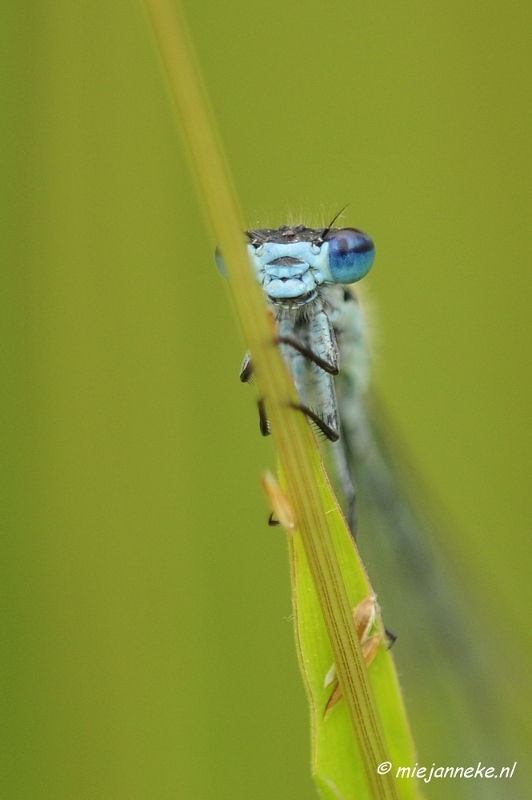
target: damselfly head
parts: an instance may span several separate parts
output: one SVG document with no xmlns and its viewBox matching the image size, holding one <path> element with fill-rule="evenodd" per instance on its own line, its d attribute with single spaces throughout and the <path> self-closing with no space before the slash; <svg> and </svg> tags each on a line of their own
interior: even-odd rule
<svg viewBox="0 0 532 800">
<path fill-rule="evenodd" d="M 356 228 L 309 228 L 301 224 L 294 226 L 283 225 L 277 229 L 257 229 L 245 231 L 248 241 L 248 251 L 258 279 L 270 300 L 277 304 L 289 303 L 306 304 L 316 297 L 318 287 L 324 284 L 349 284 L 359 281 L 369 272 L 375 257 L 374 243 L 369 235 Z M 221 253 L 216 249 L 215 258 L 217 266 L 223 276 L 228 277 Z"/>
<path fill-rule="evenodd" d="M 248 250 L 258 278 L 270 301 L 276 304 L 305 304 L 315 299 L 319 287 L 324 284 L 348 284 L 358 281 L 367 274 L 374 260 L 375 250 L 372 238 L 356 228 L 328 228 L 314 229 L 298 225 L 294 226 L 282 226 L 277 229 L 258 229 L 245 232 L 249 239 Z"/>
</svg>

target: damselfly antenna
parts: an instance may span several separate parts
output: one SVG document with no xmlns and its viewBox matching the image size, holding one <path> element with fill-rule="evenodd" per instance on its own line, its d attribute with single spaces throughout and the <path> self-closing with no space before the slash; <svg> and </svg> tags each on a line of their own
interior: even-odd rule
<svg viewBox="0 0 532 800">
<path fill-rule="evenodd" d="M 336 221 L 343 213 L 347 208 L 350 204 L 346 204 L 333 218 L 329 224 L 323 230 L 320 237 L 323 241 L 327 235 Z"/>
</svg>

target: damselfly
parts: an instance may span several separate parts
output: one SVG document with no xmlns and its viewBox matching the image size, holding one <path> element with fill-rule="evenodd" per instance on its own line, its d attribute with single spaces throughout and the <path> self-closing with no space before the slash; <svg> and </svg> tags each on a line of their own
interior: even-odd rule
<svg viewBox="0 0 532 800">
<path fill-rule="evenodd" d="M 363 310 L 351 285 L 365 276 L 373 264 L 375 249 L 371 237 L 356 228 L 311 228 L 301 225 L 247 230 L 247 247 L 251 262 L 277 324 L 277 342 L 294 381 L 299 399 L 298 410 L 308 417 L 327 442 L 350 528 L 355 537 L 359 519 L 365 534 L 360 540 L 361 552 L 378 595 L 386 625 L 399 634 L 405 667 L 418 691 L 424 680 L 429 679 L 431 693 L 447 693 L 450 683 L 445 663 L 454 662 L 461 690 L 476 697 L 477 707 L 486 709 L 485 694 L 480 685 L 482 672 L 475 648 L 471 646 L 459 605 L 452 599 L 430 542 L 430 525 L 404 492 L 404 483 L 370 401 L 369 348 Z M 243 383 L 251 380 L 254 368 L 249 354 L 245 357 L 240 376 Z M 263 434 L 269 433 L 265 404 L 259 401 L 260 428 Z"/>
<path fill-rule="evenodd" d="M 433 623 L 439 627 L 441 636 L 455 640 L 446 607 L 446 594 L 415 514 L 400 489 L 395 472 L 374 423 L 369 415 L 366 400 L 369 388 L 369 349 L 363 310 L 351 286 L 367 274 L 374 262 L 375 250 L 371 237 L 356 228 L 285 226 L 275 229 L 255 229 L 246 231 L 249 256 L 269 307 L 275 316 L 278 334 L 277 340 L 296 387 L 300 402 L 298 407 L 329 441 L 332 460 L 351 531 L 356 537 L 358 497 L 365 507 L 373 528 L 369 551 L 379 563 L 379 574 L 388 576 L 377 589 L 386 598 L 390 575 L 397 581 L 398 573 L 404 573 L 410 597 L 418 595 L 419 602 L 426 606 L 428 597 L 433 609 Z M 253 372 L 251 357 L 247 354 L 239 376 L 244 383 L 252 379 Z M 264 403 L 259 401 L 260 429 L 265 436 L 269 431 Z M 218 257 L 218 265 L 223 272 L 223 265 Z M 395 598 L 390 605 L 397 609 Z"/>
<path fill-rule="evenodd" d="M 374 244 L 367 234 L 352 228 L 337 229 L 331 228 L 313 229 L 300 225 L 296 227 L 283 226 L 277 230 L 265 229 L 250 230 L 248 250 L 257 275 L 277 322 L 279 344 L 294 381 L 300 401 L 300 408 L 333 445 L 333 450 L 337 471 L 348 507 L 348 517 L 354 535 L 355 531 L 355 493 L 349 462 L 360 457 L 367 444 L 362 413 L 363 399 L 368 383 L 368 352 L 361 308 L 353 292 L 347 286 L 367 275 L 374 259 Z M 241 380 L 247 382 L 252 377 L 252 364 L 248 353 L 241 370 Z M 266 435 L 268 426 L 263 405 L 259 404 L 261 429 Z"/>
</svg>

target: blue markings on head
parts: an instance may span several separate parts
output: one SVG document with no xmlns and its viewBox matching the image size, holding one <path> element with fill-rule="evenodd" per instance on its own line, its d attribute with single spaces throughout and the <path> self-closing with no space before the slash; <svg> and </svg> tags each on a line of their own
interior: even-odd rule
<svg viewBox="0 0 532 800">
<path fill-rule="evenodd" d="M 325 239 L 328 246 L 328 268 L 330 278 L 335 283 L 349 284 L 358 281 L 368 273 L 373 263 L 375 255 L 375 249 L 372 239 L 366 234 L 356 229 L 350 228 L 331 231 Z"/>
<path fill-rule="evenodd" d="M 245 232 L 249 240 L 247 250 L 258 280 L 270 300 L 276 304 L 303 305 L 315 299 L 323 284 L 349 284 L 358 281 L 368 273 L 374 261 L 375 251 L 373 241 L 368 235 L 355 228 L 336 229 L 332 228 L 311 229 L 301 225 L 296 227 L 282 226 L 277 230 L 261 229 Z M 218 268 L 224 277 L 228 277 L 221 254 L 217 249 L 215 257 Z"/>
</svg>

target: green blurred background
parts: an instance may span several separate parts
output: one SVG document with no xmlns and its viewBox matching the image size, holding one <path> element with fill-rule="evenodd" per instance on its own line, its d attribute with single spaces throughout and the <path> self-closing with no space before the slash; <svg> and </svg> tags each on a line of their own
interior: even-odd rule
<svg viewBox="0 0 532 800">
<path fill-rule="evenodd" d="M 9 800 L 312 799 L 307 710 L 293 643 L 286 547 L 282 534 L 267 529 L 258 475 L 274 459 L 270 444 L 259 437 L 253 394 L 237 382 L 243 346 L 223 283 L 213 267 L 213 239 L 206 232 L 141 2 L 6 2 L 0 12 L 2 75 L 1 183 L 2 576 L 2 699 L 0 796 Z M 320 224 L 349 202 L 346 221 L 373 234 L 379 255 L 366 292 L 374 315 L 377 386 L 421 473 L 454 520 L 445 546 L 482 614 L 481 624 L 501 659 L 507 730 L 515 737 L 516 754 L 531 749 L 530 627 L 531 395 L 530 77 L 531 5 L 523 2 L 314 2 L 266 0 L 187 3 L 189 20 L 249 226 L 294 220 Z"/>
</svg>

